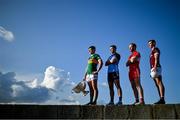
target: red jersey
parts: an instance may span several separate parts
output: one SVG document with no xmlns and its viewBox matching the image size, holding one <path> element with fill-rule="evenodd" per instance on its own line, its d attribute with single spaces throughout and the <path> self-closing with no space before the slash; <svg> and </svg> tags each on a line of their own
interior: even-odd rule
<svg viewBox="0 0 180 120">
<path fill-rule="evenodd" d="M 141 57 L 139 52 L 135 51 L 133 51 L 131 55 L 130 55 L 128 59 L 129 61 L 132 57 L 136 57 L 137 59 L 137 61 L 129 65 L 129 69 L 130 71 L 133 70 L 139 69 L 140 60 L 140 56 Z"/>
<path fill-rule="evenodd" d="M 154 48 L 151 52 L 150 57 L 150 66 L 152 69 L 155 65 L 155 54 L 159 54 L 159 56 L 160 58 L 160 50 L 158 48 Z M 155 67 L 161 67 L 159 60 L 159 58 L 158 58 L 157 62 L 157 66 Z"/>
</svg>

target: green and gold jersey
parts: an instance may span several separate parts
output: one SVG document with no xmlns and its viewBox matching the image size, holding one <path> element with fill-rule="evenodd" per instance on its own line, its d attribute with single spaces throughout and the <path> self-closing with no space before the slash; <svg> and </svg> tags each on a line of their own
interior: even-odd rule
<svg viewBox="0 0 180 120">
<path fill-rule="evenodd" d="M 87 74 L 92 74 L 92 72 L 97 70 L 98 60 L 102 58 L 97 54 L 91 54 L 91 55 L 88 60 L 87 72 L 86 70 Z"/>
</svg>

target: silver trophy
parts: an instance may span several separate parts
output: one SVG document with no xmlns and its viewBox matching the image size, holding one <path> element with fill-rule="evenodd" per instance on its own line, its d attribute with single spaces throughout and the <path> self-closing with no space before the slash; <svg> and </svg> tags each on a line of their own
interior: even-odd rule
<svg viewBox="0 0 180 120">
<path fill-rule="evenodd" d="M 82 91 L 83 96 L 86 96 L 89 92 L 90 91 L 85 91 L 86 86 L 86 82 L 84 81 L 79 82 L 72 90 L 72 93 L 81 93 Z"/>
</svg>

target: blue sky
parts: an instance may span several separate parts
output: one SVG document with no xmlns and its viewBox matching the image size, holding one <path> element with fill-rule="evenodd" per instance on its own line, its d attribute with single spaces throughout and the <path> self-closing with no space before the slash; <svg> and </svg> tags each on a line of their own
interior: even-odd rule
<svg viewBox="0 0 180 120">
<path fill-rule="evenodd" d="M 151 104 L 159 99 L 158 94 L 153 81 L 149 76 L 149 58 L 150 50 L 146 42 L 150 39 L 155 39 L 161 51 L 161 63 L 163 71 L 163 81 L 165 85 L 166 93 L 165 93 L 167 103 L 180 103 L 180 96 L 177 91 L 180 91 L 178 74 L 180 65 L 178 53 L 180 34 L 180 0 L 0 0 L 0 26 L 12 32 L 15 38 L 13 42 L 6 41 L 0 38 L 0 71 L 5 74 L 8 72 L 15 72 L 18 79 L 31 80 L 36 78 L 42 80 L 46 69 L 50 66 L 58 68 L 70 73 L 70 81 L 76 83 L 82 80 L 89 56 L 88 51 L 88 47 L 94 44 L 97 48 L 97 52 L 102 58 L 104 63 L 110 54 L 109 47 L 112 43 L 118 46 L 118 51 L 122 57 L 119 65 L 121 86 L 123 91 L 123 101 L 125 104 L 129 104 L 133 102 L 134 98 L 128 77 L 128 70 L 125 66 L 125 62 L 130 54 L 128 47 L 129 43 L 134 42 L 137 44 L 137 49 L 141 54 L 141 61 L 140 65 L 141 69 L 141 82 L 144 89 L 145 101 L 147 104 Z M 108 87 L 102 84 L 108 83 L 106 77 L 107 69 L 104 65 L 99 75 L 99 103 L 109 103 L 109 92 Z M 78 102 L 81 104 L 88 102 L 89 96 L 80 98 L 83 98 Z M 64 93 L 59 93 L 59 96 L 63 97 Z M 71 93 L 64 90 L 71 96 Z M 116 99 L 117 101 L 117 94 L 115 94 Z M 78 97 L 74 97 L 75 101 Z"/>
</svg>

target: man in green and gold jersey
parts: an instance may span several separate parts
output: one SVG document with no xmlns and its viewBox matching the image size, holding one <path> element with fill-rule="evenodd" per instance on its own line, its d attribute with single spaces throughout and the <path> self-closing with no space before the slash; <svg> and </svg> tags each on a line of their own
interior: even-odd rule
<svg viewBox="0 0 180 120">
<path fill-rule="evenodd" d="M 90 54 L 90 58 L 89 56 L 87 68 L 85 73 L 83 81 L 84 80 L 88 82 L 88 84 L 90 92 L 90 102 L 85 105 L 96 105 L 98 96 L 98 92 L 97 83 L 98 77 L 98 73 L 101 69 L 103 65 L 103 62 L 101 58 L 98 54 L 95 53 L 96 49 L 95 46 L 90 46 L 88 49 L 88 50 Z"/>
</svg>

